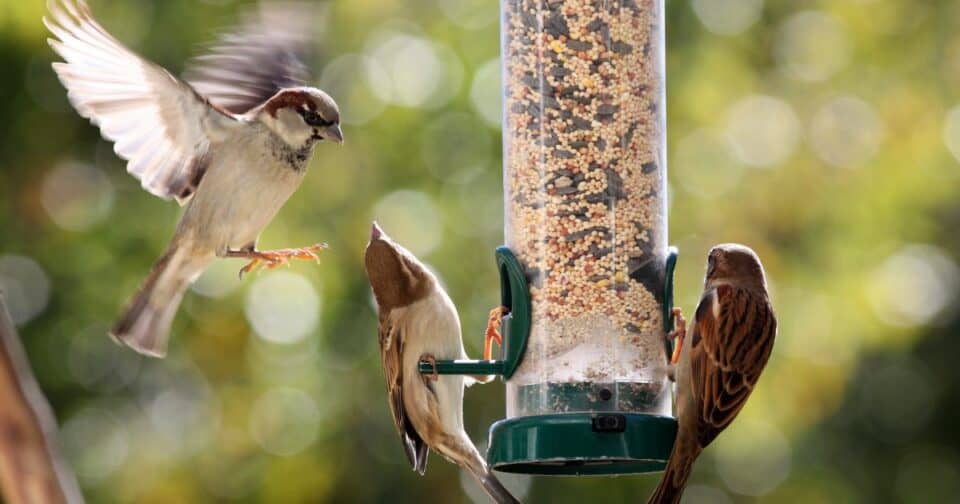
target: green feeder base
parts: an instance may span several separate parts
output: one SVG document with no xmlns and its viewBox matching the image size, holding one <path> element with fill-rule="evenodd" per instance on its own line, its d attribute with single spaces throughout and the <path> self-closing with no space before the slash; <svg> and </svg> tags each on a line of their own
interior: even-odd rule
<svg viewBox="0 0 960 504">
<path fill-rule="evenodd" d="M 571 413 L 520 417 L 498 421 L 491 426 L 487 461 L 495 470 L 503 472 L 542 475 L 620 475 L 654 472 L 663 470 L 671 451 L 677 428 L 675 418 L 644 414 L 594 413 Z"/>
</svg>

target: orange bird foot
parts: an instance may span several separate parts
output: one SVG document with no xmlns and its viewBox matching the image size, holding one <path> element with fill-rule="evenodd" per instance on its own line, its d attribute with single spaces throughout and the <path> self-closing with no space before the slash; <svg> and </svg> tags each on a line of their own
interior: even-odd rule
<svg viewBox="0 0 960 504">
<path fill-rule="evenodd" d="M 239 272 L 239 277 L 256 270 L 260 267 L 271 269 L 287 264 L 293 259 L 312 260 L 319 262 L 318 252 L 325 250 L 329 247 L 324 243 L 305 247 L 265 251 L 249 250 L 227 251 L 226 257 L 241 258 L 246 258 L 251 260 Z"/>
<path fill-rule="evenodd" d="M 437 359 L 431 354 L 424 354 L 420 356 L 420 360 L 430 363 L 433 369 L 432 374 L 423 377 L 428 380 L 436 382 L 439 378 L 439 374 L 437 368 Z"/>
<path fill-rule="evenodd" d="M 508 307 L 500 306 L 490 311 L 488 318 L 488 322 L 485 334 L 484 351 L 484 360 L 492 360 L 492 344 L 495 340 L 499 346 L 502 346 L 503 340 L 500 330 L 502 319 L 509 311 Z"/>
<path fill-rule="evenodd" d="M 679 360 L 681 351 L 686 334 L 686 321 L 682 313 L 681 308 L 677 307 L 672 309 L 672 314 L 674 318 L 674 323 L 675 327 L 673 331 L 667 335 L 668 340 L 676 340 L 672 356 L 670 361 L 671 365 L 677 364 Z"/>
</svg>

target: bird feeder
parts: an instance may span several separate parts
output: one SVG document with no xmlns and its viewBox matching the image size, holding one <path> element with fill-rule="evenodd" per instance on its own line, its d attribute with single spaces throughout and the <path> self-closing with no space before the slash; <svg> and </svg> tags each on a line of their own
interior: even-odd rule
<svg viewBox="0 0 960 504">
<path fill-rule="evenodd" d="M 487 457 L 491 467 L 504 472 L 559 475 L 642 473 L 663 469 L 677 431 L 667 370 L 670 348 L 665 335 L 671 329 L 672 275 L 677 252 L 667 246 L 663 0 L 501 0 L 501 20 L 504 97 L 504 189 L 506 246 L 496 250 L 504 310 L 502 359 L 482 361 L 440 361 L 436 367 L 440 374 L 499 374 L 506 382 L 506 418 L 491 426 Z M 423 362 L 420 372 L 433 373 L 434 367 Z"/>
</svg>

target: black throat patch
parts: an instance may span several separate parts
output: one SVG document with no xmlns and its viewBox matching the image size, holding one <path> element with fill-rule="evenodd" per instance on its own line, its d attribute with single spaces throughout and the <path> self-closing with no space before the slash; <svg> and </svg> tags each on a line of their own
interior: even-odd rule
<svg viewBox="0 0 960 504">
<path fill-rule="evenodd" d="M 277 136 L 274 135 L 271 145 L 272 155 L 277 159 L 283 162 L 285 165 L 298 172 L 306 170 L 314 149 L 315 141 L 311 139 L 307 141 L 305 145 L 299 148 L 295 148 L 290 146 Z"/>
</svg>

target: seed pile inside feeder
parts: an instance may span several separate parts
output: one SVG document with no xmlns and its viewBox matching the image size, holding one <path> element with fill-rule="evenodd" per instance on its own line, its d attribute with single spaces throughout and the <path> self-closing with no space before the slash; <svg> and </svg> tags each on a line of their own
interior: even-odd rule
<svg viewBox="0 0 960 504">
<path fill-rule="evenodd" d="M 534 309 L 534 325 L 524 361 L 512 380 L 513 415 L 558 411 L 615 409 L 637 411 L 669 409 L 669 394 L 665 394 L 665 357 L 661 315 L 666 227 L 665 199 L 662 0 L 504 0 L 506 123 L 507 242 L 527 269 Z M 578 397 L 565 403 L 564 397 Z"/>
</svg>

